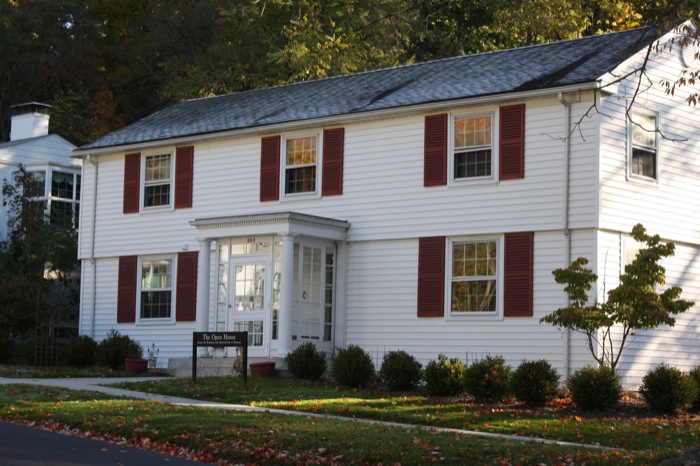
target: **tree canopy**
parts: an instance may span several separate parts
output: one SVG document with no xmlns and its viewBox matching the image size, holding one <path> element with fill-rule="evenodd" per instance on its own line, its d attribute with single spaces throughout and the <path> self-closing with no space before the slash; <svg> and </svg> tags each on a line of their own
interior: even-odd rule
<svg viewBox="0 0 700 466">
<path fill-rule="evenodd" d="M 233 92 L 465 54 L 561 40 L 693 16 L 695 5 L 689 1 L 593 0 L 167 0 L 0 0 L 0 62 L 0 142 L 9 138 L 9 107 L 32 100 L 53 104 L 52 130 L 80 146 L 179 100 Z"/>
</svg>

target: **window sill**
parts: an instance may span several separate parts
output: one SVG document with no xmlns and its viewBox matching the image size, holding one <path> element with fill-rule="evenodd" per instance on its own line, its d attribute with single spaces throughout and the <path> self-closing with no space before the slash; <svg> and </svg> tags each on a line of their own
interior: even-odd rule
<svg viewBox="0 0 700 466">
<path fill-rule="evenodd" d="M 175 325 L 176 321 L 172 318 L 162 319 L 157 319 L 141 319 L 136 322 L 136 325 L 142 326 L 165 325 Z"/>
<path fill-rule="evenodd" d="M 500 321 L 504 320 L 502 313 L 494 313 L 476 312 L 471 313 L 450 313 L 446 318 L 446 320 L 455 321 Z"/>
<path fill-rule="evenodd" d="M 475 186 L 494 185 L 498 185 L 498 180 L 494 177 L 483 177 L 465 178 L 451 179 L 449 183 L 449 187 L 458 187 Z"/>
</svg>

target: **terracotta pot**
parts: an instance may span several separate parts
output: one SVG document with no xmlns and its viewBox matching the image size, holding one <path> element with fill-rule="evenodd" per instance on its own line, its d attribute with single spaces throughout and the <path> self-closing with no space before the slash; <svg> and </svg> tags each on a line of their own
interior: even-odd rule
<svg viewBox="0 0 700 466">
<path fill-rule="evenodd" d="M 148 361 L 149 360 L 137 358 L 125 358 L 124 363 L 124 367 L 127 372 L 136 373 L 142 373 L 147 371 Z"/>
<path fill-rule="evenodd" d="M 251 375 L 259 377 L 264 377 L 271 378 L 276 376 L 275 365 L 277 364 L 273 361 L 269 362 L 258 362 L 249 364 Z"/>
</svg>

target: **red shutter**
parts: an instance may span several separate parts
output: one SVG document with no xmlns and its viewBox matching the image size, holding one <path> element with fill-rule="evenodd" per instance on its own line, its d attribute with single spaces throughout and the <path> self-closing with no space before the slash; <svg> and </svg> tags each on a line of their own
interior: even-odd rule
<svg viewBox="0 0 700 466">
<path fill-rule="evenodd" d="M 447 114 L 425 116 L 424 151 L 424 187 L 446 185 L 447 181 L 447 123 L 448 119 Z"/>
<path fill-rule="evenodd" d="M 176 150 L 175 175 L 175 208 L 192 208 L 193 178 L 193 146 L 187 146 L 185 147 L 178 147 Z"/>
<path fill-rule="evenodd" d="M 500 180 L 507 180 L 524 178 L 524 134 L 525 104 L 500 107 L 500 146 L 499 150 L 500 166 Z"/>
<path fill-rule="evenodd" d="M 194 252 L 183 252 L 178 254 L 177 267 L 176 314 L 176 321 L 196 321 L 196 302 L 197 282 L 198 252 Z"/>
<path fill-rule="evenodd" d="M 444 237 L 419 238 L 418 281 L 418 302 L 417 317 L 440 317 L 444 316 L 444 305 L 445 295 L 444 291 L 445 281 L 444 277 L 445 269 L 445 247 L 446 241 Z"/>
<path fill-rule="evenodd" d="M 330 129 L 324 130 L 323 137 L 323 151 L 322 156 L 323 160 L 322 181 L 322 196 L 341 195 L 343 186 L 343 166 L 344 144 L 344 128 Z"/>
<path fill-rule="evenodd" d="M 262 138 L 261 145 L 261 164 L 260 187 L 260 202 L 279 200 L 279 194 L 280 158 L 280 148 L 281 138 L 279 135 Z"/>
<path fill-rule="evenodd" d="M 125 156 L 124 184 L 123 199 L 123 213 L 139 213 L 140 183 L 141 153 L 133 153 Z"/>
<path fill-rule="evenodd" d="M 118 280 L 117 323 L 128 323 L 135 322 L 136 314 L 137 273 L 138 260 L 137 256 L 121 256 L 119 260 Z"/>
<path fill-rule="evenodd" d="M 534 233 L 530 232 L 512 233 L 505 235 L 504 300 L 504 316 L 508 317 L 533 315 L 533 253 Z"/>
</svg>

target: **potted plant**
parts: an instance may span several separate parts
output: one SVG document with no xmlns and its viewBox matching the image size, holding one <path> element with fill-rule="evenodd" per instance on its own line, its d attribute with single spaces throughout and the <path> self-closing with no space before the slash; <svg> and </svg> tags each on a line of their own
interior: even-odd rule
<svg viewBox="0 0 700 466">
<path fill-rule="evenodd" d="M 142 347 L 141 347 L 140 343 L 134 340 L 130 340 L 128 347 L 127 354 L 124 360 L 124 368 L 127 372 L 136 373 L 141 373 L 146 372 L 148 365 L 148 360 L 143 357 Z"/>
</svg>

